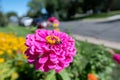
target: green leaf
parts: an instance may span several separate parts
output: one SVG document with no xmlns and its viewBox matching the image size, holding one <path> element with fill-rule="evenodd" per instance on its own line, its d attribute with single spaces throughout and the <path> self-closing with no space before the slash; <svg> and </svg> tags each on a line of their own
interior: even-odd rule
<svg viewBox="0 0 120 80">
<path fill-rule="evenodd" d="M 47 76 L 45 80 L 56 80 L 55 75 L 55 71 L 51 71 Z"/>
<path fill-rule="evenodd" d="M 67 71 L 65 69 L 59 73 L 62 78 L 62 80 L 71 80 L 69 75 Z"/>
</svg>

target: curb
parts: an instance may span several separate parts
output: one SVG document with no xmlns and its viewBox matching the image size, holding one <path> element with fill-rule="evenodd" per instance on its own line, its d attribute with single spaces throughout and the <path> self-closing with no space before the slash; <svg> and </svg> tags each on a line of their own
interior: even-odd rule
<svg viewBox="0 0 120 80">
<path fill-rule="evenodd" d="M 105 40 L 100 39 L 91 37 L 78 35 L 76 34 L 72 34 L 72 36 L 76 38 L 78 40 L 83 41 L 87 41 L 87 42 L 99 45 L 103 45 L 107 47 L 120 50 L 120 43 L 118 42 L 111 41 Z"/>
</svg>

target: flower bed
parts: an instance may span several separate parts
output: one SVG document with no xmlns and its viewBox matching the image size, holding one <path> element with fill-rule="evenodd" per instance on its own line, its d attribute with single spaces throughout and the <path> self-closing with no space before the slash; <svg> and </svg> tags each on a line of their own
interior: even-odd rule
<svg viewBox="0 0 120 80">
<path fill-rule="evenodd" d="M 35 70 L 34 66 L 32 64 L 28 64 L 26 59 L 27 57 L 23 54 L 26 49 L 27 49 L 25 45 L 25 39 L 24 37 L 18 37 L 14 34 L 10 33 L 9 34 L 5 33 L 0 33 L 0 74 L 0 79 L 3 80 L 26 80 L 94 80 L 110 80 L 112 79 L 111 76 L 112 69 L 115 65 L 112 59 L 112 58 L 107 52 L 105 47 L 101 45 L 96 45 L 90 44 L 86 42 L 82 42 L 75 40 L 76 54 L 73 58 L 74 59 L 68 59 L 68 63 L 63 61 L 63 64 L 69 64 L 68 66 L 57 69 L 52 65 L 54 68 L 50 68 L 46 74 L 46 72 L 42 72 L 44 71 L 42 67 L 40 68 L 38 66 L 38 70 Z M 58 47 L 59 44 L 65 48 L 68 53 L 72 53 L 69 51 L 68 51 L 69 49 L 73 48 L 72 43 L 70 38 L 65 35 L 66 36 L 66 39 L 62 38 L 64 36 L 64 35 L 58 35 L 57 33 L 57 31 L 55 31 L 55 36 L 42 36 L 41 40 L 44 37 L 45 39 L 48 43 L 46 47 L 42 48 L 44 45 L 43 44 L 45 43 L 40 43 L 42 46 L 38 48 L 38 53 L 40 48 L 41 48 L 41 51 L 46 50 L 44 51 L 48 51 L 48 45 L 51 45 L 51 49 L 55 43 Z M 31 40 L 35 41 L 34 40 L 34 39 L 29 36 L 28 38 L 29 42 L 26 45 L 31 45 Z M 55 47 L 52 49 L 53 51 L 58 50 L 58 49 L 57 47 Z M 55 58 L 52 58 L 52 59 L 55 64 L 57 61 Z M 68 58 L 68 56 L 66 54 L 66 52 L 63 56 L 67 56 L 66 58 Z M 62 52 L 57 59 L 59 59 L 62 55 L 61 56 Z M 62 42 L 66 43 L 63 46 L 63 44 L 61 45 Z M 54 69 L 57 71 L 55 72 L 52 70 L 50 69 Z M 33 56 L 29 53 L 29 55 L 30 56 L 26 55 L 31 57 Z M 31 62 L 31 60 L 32 59 L 28 58 L 29 60 L 27 60 Z M 51 32 L 47 31 L 49 32 L 45 34 L 49 34 Z M 51 56 L 54 57 L 57 55 L 53 55 Z M 71 45 L 72 47 L 71 48 L 68 45 Z M 53 53 L 58 55 L 59 51 L 58 53 Z M 48 56 L 50 56 L 51 55 L 50 52 Z M 55 41 L 51 39 L 54 38 L 55 40 Z M 66 42 L 67 40 L 71 42 Z M 38 37 L 38 42 L 39 42 L 39 38 Z M 44 61 L 44 57 L 43 59 L 42 61 Z M 59 73 L 55 73 L 58 71 Z M 64 40 L 61 42 L 62 39 Z M 58 48 L 61 49 L 64 49 L 62 48 Z M 50 64 L 48 65 L 51 67 Z M 57 35 L 59 36 L 57 37 L 56 38 Z M 33 49 L 33 47 L 30 48 Z M 68 49 L 67 51 L 67 48 L 70 48 Z M 39 58 L 41 57 L 39 56 L 38 56 Z M 47 59 L 46 57 L 45 61 Z M 73 54 L 71 54 L 72 55 L 73 57 Z M 37 57 L 35 60 L 36 61 Z M 48 62 L 44 63 L 45 64 Z M 68 36 L 70 36 L 69 34 Z M 37 36 L 39 37 L 41 36 Z M 42 41 L 44 42 L 44 40 Z M 32 45 L 34 45 L 33 43 Z M 39 61 L 41 62 L 41 60 Z M 60 69 L 60 72 L 59 71 Z"/>
<path fill-rule="evenodd" d="M 15 34 L 11 33 L 0 33 L 0 71 L 1 69 L 0 74 L 0 79 L 3 80 L 6 78 L 10 77 L 11 79 L 12 80 L 18 77 L 18 72 L 17 74 L 16 69 L 17 67 L 22 65 L 23 64 L 23 60 L 27 57 L 23 54 L 26 48 L 24 45 L 25 41 L 25 38 L 21 37 L 17 37 Z"/>
</svg>

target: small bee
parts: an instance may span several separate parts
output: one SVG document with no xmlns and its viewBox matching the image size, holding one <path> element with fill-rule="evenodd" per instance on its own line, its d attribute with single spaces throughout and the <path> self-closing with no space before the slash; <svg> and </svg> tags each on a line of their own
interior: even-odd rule
<svg viewBox="0 0 120 80">
<path fill-rule="evenodd" d="M 61 41 L 57 41 L 54 43 L 58 44 L 62 44 L 62 42 Z"/>
</svg>

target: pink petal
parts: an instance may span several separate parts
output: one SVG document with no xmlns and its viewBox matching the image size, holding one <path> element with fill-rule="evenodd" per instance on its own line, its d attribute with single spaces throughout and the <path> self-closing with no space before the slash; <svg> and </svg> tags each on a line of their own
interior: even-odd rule
<svg viewBox="0 0 120 80">
<path fill-rule="evenodd" d="M 47 56 L 43 54 L 39 59 L 39 63 L 46 63 L 48 59 L 48 56 Z"/>
<path fill-rule="evenodd" d="M 43 69 L 44 65 L 45 64 L 40 64 L 37 62 L 36 61 L 35 67 L 37 70 L 41 70 L 44 71 L 44 67 Z"/>
<path fill-rule="evenodd" d="M 113 57 L 115 61 L 117 61 L 118 64 L 120 64 L 120 54 L 114 54 Z"/>
</svg>

